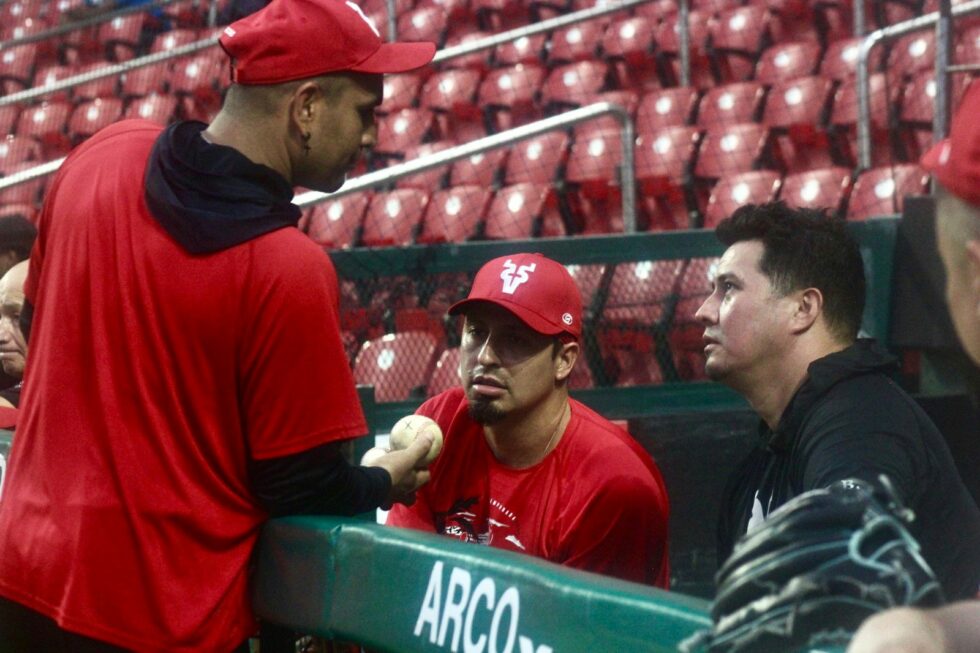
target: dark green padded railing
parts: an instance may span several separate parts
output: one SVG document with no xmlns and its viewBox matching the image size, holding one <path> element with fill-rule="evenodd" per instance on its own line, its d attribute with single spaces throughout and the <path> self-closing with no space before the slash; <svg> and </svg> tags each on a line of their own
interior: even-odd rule
<svg viewBox="0 0 980 653">
<path fill-rule="evenodd" d="M 508 653 L 676 651 L 679 643 L 710 624 L 705 601 L 571 569 L 515 553 L 467 544 L 435 535 L 334 518 L 306 517 L 275 520 L 267 525 L 260 542 L 256 576 L 256 611 L 263 618 L 301 632 L 361 643 L 374 650 L 404 653 L 428 651 L 476 651 Z"/>
</svg>

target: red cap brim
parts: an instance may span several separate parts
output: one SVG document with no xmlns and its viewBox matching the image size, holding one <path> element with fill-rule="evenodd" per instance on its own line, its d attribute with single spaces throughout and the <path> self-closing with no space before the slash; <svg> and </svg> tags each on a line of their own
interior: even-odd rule
<svg viewBox="0 0 980 653">
<path fill-rule="evenodd" d="M 387 74 L 406 72 L 420 68 L 430 63 L 436 53 L 436 44 L 431 42 L 393 42 L 391 43 L 383 43 L 377 51 L 365 60 L 349 69 L 356 72 Z"/>
<path fill-rule="evenodd" d="M 524 306 L 497 298 L 474 297 L 476 298 L 466 298 L 455 303 L 447 311 L 449 315 L 458 315 L 467 307 L 479 303 L 486 303 L 493 304 L 507 310 L 513 314 L 532 330 L 540 334 L 551 336 L 566 333 L 578 336 L 569 329 L 559 328 L 538 314 Z"/>
</svg>

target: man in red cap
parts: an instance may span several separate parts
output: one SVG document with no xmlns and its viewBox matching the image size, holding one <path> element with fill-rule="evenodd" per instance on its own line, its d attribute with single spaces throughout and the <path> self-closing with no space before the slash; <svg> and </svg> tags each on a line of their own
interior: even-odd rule
<svg viewBox="0 0 980 653">
<path fill-rule="evenodd" d="M 539 254 L 514 254 L 491 260 L 479 270 L 468 297 L 450 307 L 450 314 L 463 316 L 459 373 L 462 384 L 427 401 L 417 412 L 435 420 L 445 434 L 443 451 L 430 467 L 432 482 L 419 491 L 414 505 L 393 507 L 387 524 L 446 534 L 455 538 L 537 556 L 563 565 L 666 588 L 669 580 L 667 550 L 668 500 L 660 472 L 648 454 L 625 432 L 568 395 L 568 379 L 580 355 L 582 300 L 571 274 L 560 264 Z"/>
<path fill-rule="evenodd" d="M 179 122 L 164 129 L 145 121 L 121 121 L 95 135 L 71 154 L 48 189 L 25 292 L 30 346 L 19 422 L 0 508 L 0 644 L 5 652 L 111 651 L 212 652 L 244 651 L 257 626 L 250 606 L 249 567 L 260 526 L 271 516 L 302 513 L 353 514 L 409 498 L 429 473 L 414 469 L 431 444 L 429 436 L 366 467 L 347 465 L 340 445 L 367 431 L 339 333 L 337 278 L 328 256 L 295 228 L 301 211 L 291 202 L 295 185 L 329 192 L 340 187 L 362 150 L 376 142 L 374 111 L 381 100 L 383 75 L 427 65 L 436 51 L 432 43 L 384 43 L 358 6 L 346 0 L 274 0 L 268 7 L 227 27 L 219 41 L 232 60 L 235 81 L 213 123 Z"/>
<path fill-rule="evenodd" d="M 980 83 L 974 82 L 965 96 L 953 119 L 949 138 L 934 146 L 922 159 L 922 165 L 931 172 L 936 183 L 936 215 L 937 245 L 946 273 L 946 295 L 953 323 L 964 348 L 975 363 L 980 366 L 980 119 Z M 980 602 L 975 600 L 955 603 L 943 608 L 927 611 L 904 608 L 882 613 L 868 620 L 857 633 L 848 649 L 848 653 L 973 653 L 980 650 Z"/>
</svg>

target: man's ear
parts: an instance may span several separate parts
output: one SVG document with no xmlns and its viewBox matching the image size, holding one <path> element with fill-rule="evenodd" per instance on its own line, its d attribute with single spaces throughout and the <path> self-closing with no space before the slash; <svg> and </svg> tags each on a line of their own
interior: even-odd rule
<svg viewBox="0 0 980 653">
<path fill-rule="evenodd" d="M 808 288 L 793 294 L 794 301 L 791 325 L 794 333 L 801 333 L 809 330 L 821 315 L 824 301 L 821 291 L 816 288 Z"/>
<path fill-rule="evenodd" d="M 576 341 L 563 342 L 556 358 L 555 377 L 557 382 L 563 381 L 567 379 L 575 365 L 580 352 L 580 344 Z"/>
<path fill-rule="evenodd" d="M 322 96 L 322 90 L 316 82 L 312 81 L 308 81 L 297 87 L 292 96 L 290 107 L 290 113 L 292 121 L 304 132 L 307 131 L 306 127 L 313 121 L 316 111 L 318 110 L 317 101 Z"/>
</svg>

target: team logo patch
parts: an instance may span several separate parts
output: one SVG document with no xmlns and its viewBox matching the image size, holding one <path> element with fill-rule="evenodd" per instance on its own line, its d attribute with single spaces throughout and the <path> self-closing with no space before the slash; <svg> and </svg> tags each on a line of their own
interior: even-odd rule
<svg viewBox="0 0 980 653">
<path fill-rule="evenodd" d="M 506 294 L 514 294 L 519 286 L 529 280 L 529 275 L 534 272 L 536 268 L 536 264 L 523 265 L 518 267 L 513 263 L 511 259 L 507 259 L 499 276 L 503 281 L 502 292 Z"/>
<path fill-rule="evenodd" d="M 562 316 L 562 320 L 564 324 L 569 326 L 572 325 L 573 321 L 573 316 L 569 313 L 564 313 Z"/>
</svg>

